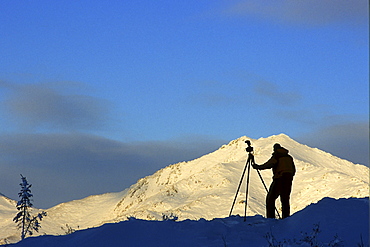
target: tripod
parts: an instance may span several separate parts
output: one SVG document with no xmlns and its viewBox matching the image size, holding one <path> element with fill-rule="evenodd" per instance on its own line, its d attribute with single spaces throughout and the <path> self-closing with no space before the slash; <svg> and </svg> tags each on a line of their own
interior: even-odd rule
<svg viewBox="0 0 370 247">
<path fill-rule="evenodd" d="M 247 168 L 248 168 L 246 183 L 246 195 L 244 213 L 244 221 L 246 221 L 247 204 L 248 200 L 249 185 L 250 175 L 250 167 L 254 165 L 255 164 L 253 152 L 253 148 L 249 140 L 246 140 L 245 143 L 247 143 L 248 147 L 247 146 L 246 150 L 248 153 L 248 158 L 241 177 L 232 205 L 229 215 L 229 217 L 231 216 L 237 197 L 239 191 Z M 268 193 L 268 190 L 266 185 L 261 175 L 259 170 L 256 170 L 258 174 L 267 193 Z M 279 218 L 280 218 L 280 215 L 276 208 L 275 209 L 276 211 Z"/>
</svg>

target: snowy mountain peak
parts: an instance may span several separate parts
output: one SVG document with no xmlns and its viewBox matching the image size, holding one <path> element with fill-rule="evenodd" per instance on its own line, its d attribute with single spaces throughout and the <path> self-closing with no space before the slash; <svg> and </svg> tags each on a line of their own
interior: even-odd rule
<svg viewBox="0 0 370 247">
<path fill-rule="evenodd" d="M 192 161 L 175 164 L 162 169 L 152 175 L 140 180 L 129 189 L 128 193 L 116 206 L 114 210 L 118 219 L 124 219 L 127 215 L 147 219 L 160 219 L 163 213 L 175 214 L 181 219 L 191 219 L 221 217 L 226 216 L 247 157 L 245 140 L 250 140 L 254 149 L 256 163 L 263 163 L 271 156 L 273 144 L 279 143 L 288 149 L 295 160 L 297 171 L 292 198 L 297 198 L 297 203 L 292 203 L 294 211 L 300 210 L 310 203 L 315 202 L 325 196 L 341 197 L 360 196 L 368 196 L 368 179 L 366 175 L 369 168 L 356 165 L 333 156 L 320 150 L 300 144 L 284 134 L 254 140 L 244 136 L 230 142 L 211 153 Z M 250 214 L 264 214 L 264 200 L 265 192 L 255 171 L 251 171 L 251 187 L 258 189 L 251 191 L 252 200 L 250 208 Z M 271 180 L 271 171 L 263 171 L 262 175 L 268 185 Z M 343 193 L 342 188 L 351 188 L 355 190 Z M 236 213 L 241 213 L 242 206 L 238 208 Z M 218 208 L 217 213 L 213 208 Z"/>
</svg>

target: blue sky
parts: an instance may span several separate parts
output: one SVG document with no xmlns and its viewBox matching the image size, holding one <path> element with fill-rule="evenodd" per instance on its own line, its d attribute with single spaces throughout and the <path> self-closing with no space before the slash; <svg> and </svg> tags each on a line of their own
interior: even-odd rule
<svg viewBox="0 0 370 247">
<path fill-rule="evenodd" d="M 366 0 L 239 1 L 97 1 L 14 1 L 1 2 L 0 37 L 0 134 L 2 141 L 0 145 L 0 192 L 15 198 L 20 172 L 34 184 L 35 206 L 44 207 L 93 194 L 123 190 L 138 179 L 172 163 L 193 159 L 216 149 L 223 144 L 242 136 L 257 138 L 283 133 L 302 143 L 319 148 L 356 163 L 369 165 L 369 59 L 368 4 Z M 46 188 L 48 183 L 54 184 L 54 192 Z"/>
</svg>

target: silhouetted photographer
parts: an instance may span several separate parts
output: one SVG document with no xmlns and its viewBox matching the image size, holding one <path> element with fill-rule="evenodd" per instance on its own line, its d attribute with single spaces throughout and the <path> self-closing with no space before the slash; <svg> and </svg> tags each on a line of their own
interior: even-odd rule
<svg viewBox="0 0 370 247">
<path fill-rule="evenodd" d="M 280 196 L 282 207 L 282 218 L 290 217 L 290 197 L 292 186 L 293 177 L 296 171 L 293 159 L 288 153 L 288 150 L 280 146 L 277 142 L 273 147 L 274 151 L 271 158 L 267 162 L 262 165 L 252 164 L 252 167 L 259 170 L 270 169 L 272 168 L 273 172 L 273 180 L 270 186 L 266 199 L 266 212 L 267 218 L 275 218 L 275 203 L 276 199 Z"/>
</svg>

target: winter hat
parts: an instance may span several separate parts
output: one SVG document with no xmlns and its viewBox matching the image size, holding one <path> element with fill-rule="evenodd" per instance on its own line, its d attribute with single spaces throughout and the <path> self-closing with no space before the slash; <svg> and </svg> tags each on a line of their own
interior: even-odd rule
<svg viewBox="0 0 370 247">
<path fill-rule="evenodd" d="M 275 143 L 277 144 L 274 144 L 273 149 L 276 150 L 282 147 L 281 146 L 279 143 Z"/>
</svg>

